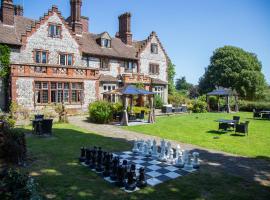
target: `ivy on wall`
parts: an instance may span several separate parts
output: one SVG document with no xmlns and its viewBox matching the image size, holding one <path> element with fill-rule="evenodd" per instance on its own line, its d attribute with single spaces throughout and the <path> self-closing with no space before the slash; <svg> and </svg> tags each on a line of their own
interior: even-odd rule
<svg viewBox="0 0 270 200">
<path fill-rule="evenodd" d="M 9 84 L 10 68 L 10 48 L 6 45 L 4 45 L 0 44 L 0 78 L 2 79 L 4 88 L 3 86 L 3 88 L 5 93 L 6 102 L 8 102 L 8 88 Z M 6 106 L 8 106 L 7 103 Z"/>
</svg>

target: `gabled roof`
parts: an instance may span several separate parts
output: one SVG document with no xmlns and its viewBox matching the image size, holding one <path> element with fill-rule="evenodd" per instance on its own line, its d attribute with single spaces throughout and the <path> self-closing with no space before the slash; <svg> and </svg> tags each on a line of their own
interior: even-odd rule
<svg viewBox="0 0 270 200">
<path fill-rule="evenodd" d="M 96 55 L 113 57 L 126 59 L 130 59 L 137 60 L 136 53 L 136 49 L 132 46 L 125 45 L 120 39 L 116 38 L 112 38 L 111 43 L 111 48 L 104 48 L 102 47 L 96 42 L 97 38 L 100 38 L 100 35 L 94 34 L 87 32 L 89 33 L 83 33 L 82 36 L 77 36 L 77 39 L 81 47 L 81 51 L 84 53 L 92 55 Z"/>
<path fill-rule="evenodd" d="M 137 52 L 137 56 L 138 56 L 144 51 L 147 46 L 151 41 L 153 37 L 156 37 L 157 41 L 165 55 L 168 61 L 170 60 L 170 59 L 164 48 L 157 35 L 156 32 L 153 31 L 146 40 L 138 41 L 133 42 L 133 46 L 135 47 Z"/>
</svg>

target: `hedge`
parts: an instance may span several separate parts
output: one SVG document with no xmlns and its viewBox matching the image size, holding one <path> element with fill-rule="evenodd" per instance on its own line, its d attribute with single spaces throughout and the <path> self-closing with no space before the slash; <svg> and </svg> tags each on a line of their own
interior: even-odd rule
<svg viewBox="0 0 270 200">
<path fill-rule="evenodd" d="M 242 111 L 246 111 L 251 112 L 254 110 L 252 109 L 265 110 L 270 110 L 270 102 L 259 102 L 247 101 L 241 100 L 237 103 L 239 104 L 239 110 Z"/>
</svg>

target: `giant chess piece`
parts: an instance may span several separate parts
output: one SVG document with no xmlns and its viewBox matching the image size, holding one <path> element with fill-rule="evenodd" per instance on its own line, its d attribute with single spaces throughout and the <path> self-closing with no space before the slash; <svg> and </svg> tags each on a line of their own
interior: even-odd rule
<svg viewBox="0 0 270 200">
<path fill-rule="evenodd" d="M 171 151 L 172 147 L 170 142 L 167 142 L 166 151 L 167 158 L 171 157 L 170 156 Z"/>
<path fill-rule="evenodd" d="M 147 183 L 145 179 L 145 170 L 142 166 L 139 170 L 139 177 L 137 183 L 137 187 L 142 188 L 146 187 Z"/>
<path fill-rule="evenodd" d="M 116 180 L 117 176 L 117 171 L 119 164 L 119 157 L 114 157 L 112 163 L 112 170 L 110 175 L 110 179 L 114 181 Z"/>
<path fill-rule="evenodd" d="M 135 171 L 136 167 L 133 163 L 130 168 L 130 170 L 127 174 L 127 181 L 125 187 L 126 190 L 130 191 L 134 191 L 136 188 L 136 176 Z"/>
<path fill-rule="evenodd" d="M 189 150 L 184 150 L 183 155 L 183 159 L 184 163 L 186 163 L 188 159 L 190 153 Z"/>
<path fill-rule="evenodd" d="M 158 151 L 157 147 L 156 140 L 153 141 L 152 152 L 152 156 L 154 157 L 158 157 Z"/>
<path fill-rule="evenodd" d="M 182 154 L 181 149 L 179 144 L 178 143 L 176 150 L 176 158 L 177 158 L 181 155 L 182 157 Z"/>
<path fill-rule="evenodd" d="M 79 162 L 85 162 L 86 158 L 86 151 L 85 147 L 81 147 L 80 151 L 81 149 L 80 159 L 79 157 Z"/>
<path fill-rule="evenodd" d="M 143 146 L 143 155 L 145 156 L 149 156 L 149 147 L 147 143 L 144 143 Z"/>
<path fill-rule="evenodd" d="M 117 170 L 117 174 L 116 185 L 120 187 L 124 187 L 125 183 L 125 172 L 126 174 L 124 166 L 118 166 Z"/>
<path fill-rule="evenodd" d="M 191 153 L 187 154 L 186 163 L 185 161 L 184 168 L 186 170 L 192 170 L 193 168 L 191 161 L 191 154 L 189 154 Z"/>
<path fill-rule="evenodd" d="M 200 167 L 199 160 L 199 153 L 197 152 L 193 152 L 192 156 L 193 154 L 193 159 L 192 164 L 194 169 L 198 169 Z"/>
<path fill-rule="evenodd" d="M 91 153 L 90 149 L 86 149 L 85 152 L 85 164 L 88 165 L 90 164 L 91 158 Z"/>
<path fill-rule="evenodd" d="M 111 157 L 111 156 L 109 153 L 105 155 L 104 168 L 103 176 L 106 177 L 107 177 L 111 174 L 110 173 L 111 159 L 110 161 Z"/>
<path fill-rule="evenodd" d="M 97 147 L 93 147 L 95 148 L 91 151 L 91 162 L 89 166 L 91 169 L 95 169 L 96 168 L 97 156 Z"/>
<path fill-rule="evenodd" d="M 180 154 L 176 159 L 175 165 L 180 168 L 183 168 L 184 166 L 184 164 L 182 154 Z"/>
<path fill-rule="evenodd" d="M 97 163 L 96 170 L 97 172 L 101 172 L 105 169 L 102 167 L 103 156 L 103 152 L 101 148 L 102 147 L 99 147 L 97 153 Z"/>
<path fill-rule="evenodd" d="M 135 139 L 134 144 L 132 151 L 134 153 L 138 153 L 139 152 L 138 143 L 137 139 Z"/>
<path fill-rule="evenodd" d="M 168 161 L 172 164 L 176 163 L 175 162 L 174 157 L 174 151 L 171 147 L 169 154 Z"/>
<path fill-rule="evenodd" d="M 161 152 L 159 156 L 159 160 L 164 162 L 167 161 L 166 150 L 165 142 L 164 139 L 161 141 Z"/>
<path fill-rule="evenodd" d="M 144 142 L 142 139 L 139 143 L 139 153 L 143 154 Z"/>
</svg>

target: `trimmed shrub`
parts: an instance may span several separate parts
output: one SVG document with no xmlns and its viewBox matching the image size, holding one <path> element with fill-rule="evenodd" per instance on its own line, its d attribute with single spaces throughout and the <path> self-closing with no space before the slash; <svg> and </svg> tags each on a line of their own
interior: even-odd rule
<svg viewBox="0 0 270 200">
<path fill-rule="evenodd" d="M 38 194 L 37 189 L 37 185 L 34 181 L 34 179 L 25 174 L 13 169 L 10 169 L 1 175 L 0 186 L 0 199 L 23 199 L 36 200 L 40 200 L 42 199 L 40 195 Z"/>
<path fill-rule="evenodd" d="M 199 100 L 193 100 L 191 104 L 193 105 L 188 108 L 194 113 L 203 113 L 207 112 L 207 103 L 204 101 L 202 101 L 198 99 Z"/>
<path fill-rule="evenodd" d="M 164 103 L 162 99 L 159 95 L 155 95 L 154 100 L 154 105 L 156 109 L 161 109 Z"/>
<path fill-rule="evenodd" d="M 91 122 L 98 123 L 102 124 L 110 122 L 112 120 L 113 112 L 113 108 L 112 104 L 106 101 L 97 101 L 90 104 L 88 109 L 89 111 L 89 118 Z"/>
<path fill-rule="evenodd" d="M 112 104 L 113 113 L 115 114 L 119 113 L 123 111 L 123 105 L 121 103 L 117 102 L 117 103 Z"/>
<path fill-rule="evenodd" d="M 239 110 L 242 111 L 246 111 L 251 112 L 254 110 L 252 109 L 265 110 L 270 110 L 270 102 L 255 102 L 251 101 L 239 100 L 238 104 L 239 106 Z"/>
<path fill-rule="evenodd" d="M 133 113 L 138 114 L 140 114 L 142 110 L 143 112 L 144 110 L 145 114 L 148 114 L 149 113 L 149 109 L 146 107 L 142 107 L 134 106 L 132 109 Z"/>
</svg>

